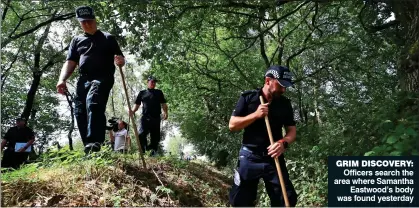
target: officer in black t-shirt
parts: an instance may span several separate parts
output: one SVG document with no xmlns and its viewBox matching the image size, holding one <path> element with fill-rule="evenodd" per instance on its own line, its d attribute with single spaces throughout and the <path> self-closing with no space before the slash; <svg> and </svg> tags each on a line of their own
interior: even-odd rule
<svg viewBox="0 0 419 208">
<path fill-rule="evenodd" d="M 140 122 L 140 126 L 139 133 L 140 141 L 143 151 L 151 150 L 153 155 L 157 152 L 160 139 L 161 108 L 163 108 L 163 119 L 166 120 L 168 116 L 168 109 L 164 95 L 162 91 L 155 88 L 157 80 L 154 76 L 149 76 L 147 82 L 148 89 L 140 91 L 135 102 L 135 106 L 131 113 L 135 113 L 139 108 L 142 103 L 142 116 Z M 147 136 L 150 132 L 150 145 L 147 145 Z"/>
<path fill-rule="evenodd" d="M 66 80 L 70 77 L 77 65 L 79 66 L 79 72 L 80 76 L 77 83 L 75 102 L 75 114 L 81 138 L 85 146 L 85 151 L 87 155 L 90 151 L 99 151 L 101 146 L 105 139 L 105 130 L 106 122 L 105 111 L 110 91 L 114 83 L 115 64 L 121 67 L 126 63 L 118 43 L 113 35 L 98 30 L 94 13 L 91 7 L 84 6 L 76 8 L 76 16 L 85 34 L 74 37 L 70 44 L 66 61 L 62 69 L 60 77 L 56 88 L 61 95 L 67 93 Z"/>
<path fill-rule="evenodd" d="M 23 118 L 17 118 L 16 121 L 16 126 L 9 129 L 2 140 L 1 147 L 2 152 L 6 145 L 7 148 L 4 153 L 1 163 L 1 167 L 11 167 L 16 169 L 25 162 L 28 158 L 30 152 L 24 152 L 30 147 L 31 147 L 35 139 L 35 135 L 31 128 L 26 126 L 26 120 Z M 16 149 L 16 143 L 20 143 L 24 144 L 18 149 Z"/>
<path fill-rule="evenodd" d="M 255 206 L 259 179 L 263 178 L 267 192 L 271 201 L 271 206 L 285 206 L 274 158 L 278 157 L 284 179 L 289 200 L 291 206 L 295 206 L 297 201 L 297 194 L 289 178 L 288 172 L 285 164 L 284 153 L 289 144 L 295 141 L 296 134 L 296 130 L 292 107 L 289 99 L 282 95 L 286 90 L 286 88 L 292 85 L 291 74 L 288 68 L 281 66 L 270 66 L 265 74 L 265 80 L 263 88 L 244 92 L 240 97 L 229 123 L 229 130 L 236 131 L 244 130 L 242 145 L 240 150 L 238 163 L 234 178 L 234 183 L 230 192 L 230 202 L 232 206 Z M 268 116 L 275 144 L 271 145 L 264 117 Z M 282 127 L 286 128 L 286 136 L 282 135 Z M 261 94 L 266 104 L 261 104 L 260 99 Z"/>
</svg>

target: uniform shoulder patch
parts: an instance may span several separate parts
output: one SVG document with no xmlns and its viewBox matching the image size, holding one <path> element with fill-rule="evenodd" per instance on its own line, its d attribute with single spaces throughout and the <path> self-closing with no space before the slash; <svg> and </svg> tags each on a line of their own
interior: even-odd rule
<svg viewBox="0 0 419 208">
<path fill-rule="evenodd" d="M 111 33 L 107 32 L 101 31 L 105 36 L 113 36 Z"/>
<path fill-rule="evenodd" d="M 113 35 L 107 32 L 102 32 L 103 34 L 106 38 L 106 39 L 113 38 L 111 39 L 115 39 L 117 38 Z"/>
<path fill-rule="evenodd" d="M 73 39 L 74 39 L 74 41 L 78 42 L 79 40 L 84 38 L 85 36 L 85 34 L 78 34 L 80 35 L 76 35 Z"/>
</svg>

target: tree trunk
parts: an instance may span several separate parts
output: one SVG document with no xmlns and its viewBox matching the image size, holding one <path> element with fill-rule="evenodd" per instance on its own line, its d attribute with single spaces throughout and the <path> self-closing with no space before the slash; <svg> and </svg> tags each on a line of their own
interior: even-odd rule
<svg viewBox="0 0 419 208">
<path fill-rule="evenodd" d="M 47 38 L 50 28 L 51 25 L 48 25 L 45 30 L 43 34 L 39 40 L 38 43 L 35 48 L 34 55 L 34 65 L 32 70 L 33 76 L 33 80 L 29 91 L 28 92 L 24 109 L 21 115 L 21 117 L 26 118 L 24 119 L 28 120 L 30 113 L 32 109 L 36 94 L 37 91 L 39 86 L 41 77 L 43 73 L 43 72 L 40 68 L 40 62 L 42 47 L 44 43 Z M 47 64 L 46 68 L 49 65 Z"/>
<path fill-rule="evenodd" d="M 4 21 L 9 7 L 9 5 L 11 1 L 12 0 L 7 0 L 7 1 L 3 6 L 2 19 L 0 20 Z"/>
<path fill-rule="evenodd" d="M 302 98 L 303 94 L 302 89 L 302 83 L 301 81 L 301 86 L 296 88 L 298 89 L 298 110 L 301 121 L 301 122 L 306 124 L 307 122 L 306 117 L 304 113 L 304 106 Z"/>
<path fill-rule="evenodd" d="M 318 107 L 318 103 L 317 99 L 318 95 L 317 95 L 318 83 L 315 77 L 313 80 L 314 83 L 313 88 L 313 99 L 314 97 L 313 105 L 315 113 L 316 119 L 318 125 L 321 125 L 322 123 L 320 116 L 320 113 Z"/>
<path fill-rule="evenodd" d="M 30 118 L 26 121 L 31 121 L 30 124 L 31 124 L 30 127 L 36 127 L 38 123 L 36 119 L 36 114 L 38 110 L 36 109 L 40 106 L 37 106 L 33 107 L 30 114 Z"/>
<path fill-rule="evenodd" d="M 403 28 L 404 38 L 405 40 L 401 46 L 403 49 L 400 55 L 399 76 L 399 80 L 400 86 L 403 91 L 419 94 L 419 27 L 419 1 L 400 1 L 398 2 L 394 2 L 393 8 L 396 15 L 396 19 L 399 20 Z"/>
<path fill-rule="evenodd" d="M 30 120 L 32 121 L 31 123 L 32 125 L 30 126 L 37 126 L 37 121 L 35 117 L 36 117 L 37 109 L 35 108 L 31 110 Z M 35 151 L 34 144 L 32 144 L 31 147 L 31 151 L 29 155 L 29 160 L 35 160 L 39 157 L 38 156 Z"/>
<path fill-rule="evenodd" d="M 43 73 L 35 72 L 33 74 L 33 80 L 30 88 L 28 92 L 24 109 L 22 115 L 21 113 L 21 117 L 26 119 L 27 121 L 29 118 L 30 114 L 32 110 L 33 105 L 38 87 L 39 87 L 40 81 L 42 74 Z"/>
<path fill-rule="evenodd" d="M 395 19 L 399 21 L 401 30 L 399 34 L 402 39 L 398 45 L 402 50 L 399 56 L 399 63 L 397 72 L 400 86 L 402 93 L 399 105 L 398 113 L 403 117 L 405 114 L 410 115 L 416 110 L 419 115 L 419 108 L 416 107 L 419 103 L 419 30 L 419 1 L 390 1 L 389 5 L 390 5 L 395 15 Z M 415 99 L 404 99 L 412 97 L 412 94 Z"/>
</svg>

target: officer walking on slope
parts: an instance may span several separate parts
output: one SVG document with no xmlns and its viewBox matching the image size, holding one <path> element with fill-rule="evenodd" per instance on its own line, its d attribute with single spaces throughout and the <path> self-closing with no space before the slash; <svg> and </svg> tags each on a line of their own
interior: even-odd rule
<svg viewBox="0 0 419 208">
<path fill-rule="evenodd" d="M 139 108 L 142 103 L 142 116 L 140 122 L 139 137 L 143 152 L 149 150 L 153 151 L 150 153 L 154 156 L 157 152 L 160 139 L 161 107 L 163 109 L 163 119 L 166 120 L 168 116 L 168 109 L 164 95 L 162 91 L 158 89 L 155 89 L 156 83 L 158 81 L 154 76 L 149 76 L 147 80 L 147 89 L 140 91 L 136 99 L 134 109 L 132 109 L 130 113 L 134 114 Z M 147 145 L 147 136 L 150 132 L 150 145 Z"/>
<path fill-rule="evenodd" d="M 77 84 L 75 103 L 75 115 L 81 138 L 85 146 L 85 153 L 88 154 L 92 151 L 95 152 L 100 151 L 102 143 L 105 141 L 106 127 L 106 119 L 105 112 L 110 90 L 112 89 L 114 82 L 115 64 L 121 67 L 125 64 L 125 60 L 115 36 L 97 29 L 97 24 L 92 7 L 82 6 L 76 9 L 76 16 L 79 21 L 84 33 L 73 38 L 69 47 L 66 61 L 63 66 L 59 80 L 56 86 L 58 93 L 63 94 L 67 92 L 66 80 L 70 77 L 78 64 L 80 75 Z"/>
</svg>

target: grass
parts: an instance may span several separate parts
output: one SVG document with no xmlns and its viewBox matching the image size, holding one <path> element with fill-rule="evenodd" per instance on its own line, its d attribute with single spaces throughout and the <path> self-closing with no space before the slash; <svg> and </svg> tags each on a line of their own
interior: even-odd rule
<svg viewBox="0 0 419 208">
<path fill-rule="evenodd" d="M 143 169 L 140 165 L 138 156 L 115 154 L 107 150 L 103 151 L 89 159 L 77 153 L 72 153 L 67 150 L 61 150 L 51 154 L 41 162 L 27 165 L 16 171 L 2 173 L 2 206 L 228 206 L 228 191 L 231 185 L 231 179 L 214 168 L 210 166 L 193 162 L 182 161 L 175 158 L 166 157 L 156 158 L 146 157 L 147 169 Z"/>
</svg>

